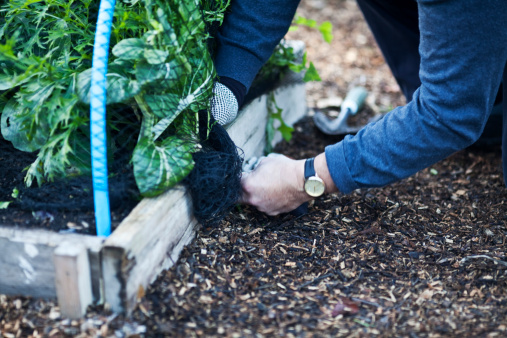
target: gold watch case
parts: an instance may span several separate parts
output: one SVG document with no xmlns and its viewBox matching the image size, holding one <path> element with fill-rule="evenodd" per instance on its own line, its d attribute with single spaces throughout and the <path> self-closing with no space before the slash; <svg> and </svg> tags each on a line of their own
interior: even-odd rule
<svg viewBox="0 0 507 338">
<path fill-rule="evenodd" d="M 318 197 L 322 195 L 324 193 L 325 189 L 325 185 L 323 180 L 316 176 L 311 176 L 305 180 L 304 186 L 305 192 L 309 195 L 313 197 Z"/>
</svg>

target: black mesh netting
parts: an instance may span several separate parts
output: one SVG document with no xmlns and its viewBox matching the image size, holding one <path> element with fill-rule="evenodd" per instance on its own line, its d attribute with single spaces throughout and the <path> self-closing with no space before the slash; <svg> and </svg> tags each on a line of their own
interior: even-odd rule
<svg viewBox="0 0 507 338">
<path fill-rule="evenodd" d="M 199 221 L 206 225 L 214 225 L 224 217 L 226 212 L 238 201 L 241 193 L 241 176 L 243 159 L 240 155 L 242 152 L 233 142 L 223 127 L 217 123 L 213 123 L 213 119 L 211 116 L 212 128 L 208 137 L 201 135 L 203 140 L 202 145 L 202 150 L 194 154 L 195 165 L 192 171 L 185 181 L 189 188 L 193 202 L 194 214 Z M 206 115 L 202 111 L 201 116 Z"/>
<path fill-rule="evenodd" d="M 228 2 L 220 0 L 142 0 L 138 1 L 117 1 L 114 14 L 107 77 L 108 182 L 112 208 L 134 204 L 143 197 L 157 196 L 184 179 L 191 189 L 196 217 L 203 223 L 214 225 L 237 200 L 240 192 L 241 158 L 225 130 L 208 119 L 213 86 L 217 77 L 213 64 L 212 51 L 214 44 L 213 35 L 223 19 Z M 90 150 L 89 113 L 92 50 L 98 1 L 79 0 L 69 3 L 63 0 L 33 2 L 28 4 L 15 0 L 9 0 L 1 5 L 4 16 L 0 17 L 0 51 L 0 79 L 8 79 L 0 84 L 0 105 L 2 142 L 29 156 L 17 169 L 15 183 L 4 184 L 0 191 L 1 198 L 11 201 L 9 207 L 30 210 L 93 210 Z M 17 197 L 11 197 L 15 189 Z"/>
</svg>

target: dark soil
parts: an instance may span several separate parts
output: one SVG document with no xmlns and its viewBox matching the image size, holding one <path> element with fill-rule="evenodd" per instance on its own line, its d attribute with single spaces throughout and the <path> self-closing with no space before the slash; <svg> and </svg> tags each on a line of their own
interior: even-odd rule
<svg viewBox="0 0 507 338">
<path fill-rule="evenodd" d="M 105 306 L 91 308 L 86 319 L 76 321 L 60 318 L 56 304 L 31 298 L 0 296 L 0 336 L 11 337 L 43 336 L 52 337 L 136 337 L 191 336 L 264 337 L 275 336 L 298 337 L 370 336 L 435 337 L 447 336 L 482 337 L 507 336 L 507 189 L 503 185 L 500 147 L 476 148 L 465 149 L 407 179 L 383 188 L 356 191 L 348 195 L 337 194 L 319 198 L 310 206 L 308 214 L 298 217 L 287 215 L 269 217 L 248 207 L 237 207 L 218 227 L 200 229 L 194 242 L 186 247 L 174 266 L 159 276 L 129 318 L 111 315 Z M 309 85 L 309 106 L 327 96 L 344 96 L 350 85 L 365 83 L 371 92 L 369 107 L 377 111 L 401 104 L 403 100 L 353 1 L 305 0 L 300 7 L 305 17 L 334 21 L 335 39 L 344 44 L 331 51 L 319 45 L 318 34 L 302 29 L 294 33 L 308 38 L 309 60 L 314 60 L 324 79 L 322 83 Z M 282 144 L 275 150 L 296 158 L 307 158 L 322 152 L 326 145 L 337 142 L 340 138 L 329 138 L 316 131 L 310 118 L 298 124 L 292 142 Z"/>
<path fill-rule="evenodd" d="M 96 234 L 93 207 L 93 200 L 91 178 L 80 178 L 72 180 L 65 180 L 44 184 L 40 187 L 34 182 L 32 188 L 27 188 L 24 183 L 25 170 L 36 158 L 36 154 L 23 152 L 15 149 L 10 142 L 6 141 L 0 135 L 0 171 L 2 175 L 0 179 L 0 202 L 11 201 L 7 209 L 0 209 L 0 226 L 15 226 L 21 228 L 36 228 L 54 231 Z M 110 179 L 112 227 L 114 229 L 128 214 L 138 202 L 131 170 L 126 170 L 120 174 Z M 14 199 L 12 195 L 15 188 L 20 194 Z"/>
</svg>

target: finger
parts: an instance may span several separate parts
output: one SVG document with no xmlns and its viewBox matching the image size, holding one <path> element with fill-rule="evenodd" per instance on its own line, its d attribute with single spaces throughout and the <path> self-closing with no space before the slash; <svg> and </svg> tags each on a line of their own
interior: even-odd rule
<svg viewBox="0 0 507 338">
<path fill-rule="evenodd" d="M 248 193 L 243 189 L 245 181 L 250 174 L 250 172 L 242 172 L 241 177 L 241 184 L 242 188 L 241 193 L 238 199 L 237 203 L 242 204 L 248 204 Z"/>
<path fill-rule="evenodd" d="M 263 156 L 259 158 L 254 165 L 252 170 L 255 170 L 267 157 L 265 156 Z"/>
<path fill-rule="evenodd" d="M 249 172 L 253 170 L 258 163 L 260 159 L 254 156 L 244 162 L 242 169 L 245 172 Z"/>
<path fill-rule="evenodd" d="M 278 153 L 271 153 L 266 156 L 272 158 L 282 157 L 285 155 Z"/>
</svg>

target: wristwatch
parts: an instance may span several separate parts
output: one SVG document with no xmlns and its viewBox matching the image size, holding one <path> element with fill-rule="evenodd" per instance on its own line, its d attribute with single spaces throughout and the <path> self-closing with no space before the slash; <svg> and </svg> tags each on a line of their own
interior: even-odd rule
<svg viewBox="0 0 507 338">
<path fill-rule="evenodd" d="M 314 158 L 310 158 L 305 161 L 304 177 L 305 177 L 304 189 L 307 194 L 313 197 L 319 197 L 324 193 L 325 189 L 325 185 L 323 180 L 317 176 L 314 166 Z"/>
</svg>

